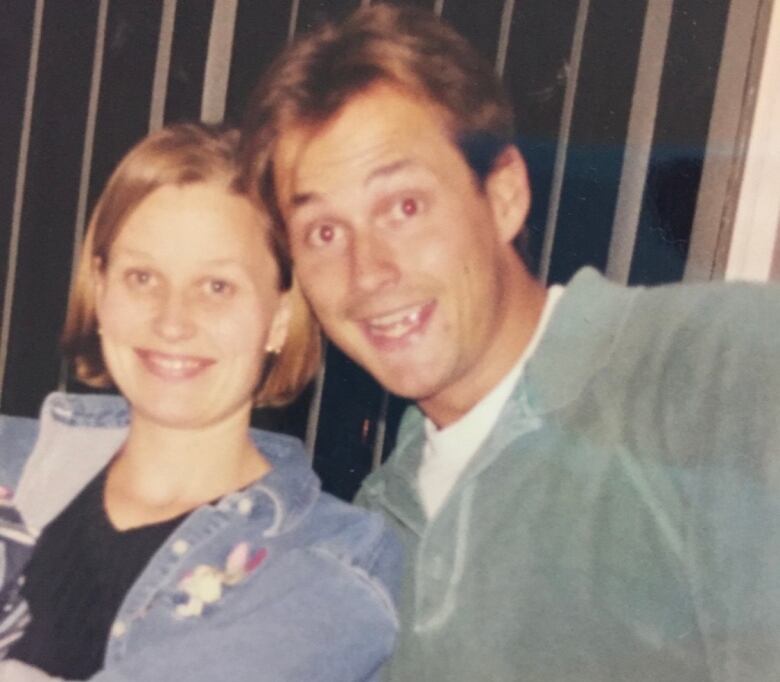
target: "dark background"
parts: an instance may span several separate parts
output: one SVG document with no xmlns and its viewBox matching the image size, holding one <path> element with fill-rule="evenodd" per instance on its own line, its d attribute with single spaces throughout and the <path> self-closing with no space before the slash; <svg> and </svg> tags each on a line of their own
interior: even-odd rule
<svg viewBox="0 0 780 682">
<path fill-rule="evenodd" d="M 730 11 L 760 11 L 761 0 L 454 0 L 414 2 L 437 10 L 498 66 L 515 102 L 521 146 L 529 163 L 535 199 L 528 228 L 531 248 L 549 282 L 565 282 L 583 264 L 609 271 L 610 245 L 617 230 L 636 234 L 626 265 L 627 282 L 645 284 L 720 276 L 714 254 L 704 254 L 705 267 L 686 268 L 704 163 L 712 154 L 729 154 L 738 141 L 727 137 L 713 147 L 710 129 Z M 35 416 L 43 397 L 53 389 L 81 390 L 64 368 L 56 346 L 69 288 L 74 251 L 83 225 L 83 209 L 90 209 L 112 168 L 126 150 L 148 132 L 164 10 L 175 8 L 164 104 L 164 122 L 199 118 L 209 50 L 221 50 L 230 61 L 224 118 L 235 123 L 256 77 L 294 32 L 306 31 L 322 19 L 340 17 L 361 3 L 354 0 L 78 0 L 2 0 L 0 7 L 0 296 L 4 323 L 0 360 L 0 408 L 4 413 Z M 326 489 L 349 499 L 364 475 L 390 448 L 404 403 L 390 396 L 332 346 L 319 384 L 288 409 L 258 412 L 254 422 L 306 437 Z M 647 22 L 660 21 L 666 13 L 665 44 L 644 46 L 661 64 L 652 126 L 638 134 L 630 131 L 632 111 L 637 115 L 637 75 Z M 627 147 L 645 149 L 650 158 L 646 168 L 639 166 L 641 191 L 634 203 L 635 221 L 614 221 L 623 186 Z M 214 8 L 236 5 L 232 39 L 210 46 Z M 102 59 L 95 63 L 96 41 L 102 44 Z M 749 54 L 752 39 L 737 47 Z"/>
</svg>

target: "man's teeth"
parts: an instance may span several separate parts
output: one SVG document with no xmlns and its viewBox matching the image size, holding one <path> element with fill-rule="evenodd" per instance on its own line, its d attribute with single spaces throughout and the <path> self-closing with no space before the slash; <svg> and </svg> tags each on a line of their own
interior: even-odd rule
<svg viewBox="0 0 780 682">
<path fill-rule="evenodd" d="M 373 318 L 369 321 L 369 328 L 373 333 L 391 337 L 399 337 L 406 333 L 412 327 L 418 324 L 422 310 L 422 305 L 413 309 L 407 309 L 379 317 Z"/>
</svg>

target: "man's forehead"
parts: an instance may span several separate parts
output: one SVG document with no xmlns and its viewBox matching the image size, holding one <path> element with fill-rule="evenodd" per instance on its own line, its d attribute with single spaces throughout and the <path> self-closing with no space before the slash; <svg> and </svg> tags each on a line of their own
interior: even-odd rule
<svg viewBox="0 0 780 682">
<path fill-rule="evenodd" d="M 378 86 L 366 92 L 355 94 L 330 120 L 318 125 L 299 125 L 283 131 L 277 140 L 274 158 L 275 178 L 279 199 L 288 201 L 295 193 L 308 191 L 306 183 L 327 179 L 329 174 L 348 168 L 358 177 L 369 179 L 372 175 L 386 173 L 414 163 L 415 152 L 433 138 L 449 137 L 444 119 L 436 107 L 409 93 L 387 86 Z"/>
</svg>

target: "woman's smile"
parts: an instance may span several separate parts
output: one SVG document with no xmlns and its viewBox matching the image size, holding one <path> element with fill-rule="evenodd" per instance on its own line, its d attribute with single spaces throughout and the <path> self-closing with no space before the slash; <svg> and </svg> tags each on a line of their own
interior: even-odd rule
<svg viewBox="0 0 780 682">
<path fill-rule="evenodd" d="M 152 374 L 161 379 L 171 381 L 181 381 L 191 379 L 203 373 L 207 368 L 217 362 L 212 358 L 188 355 L 172 354 L 141 348 L 134 348 L 135 352 L 144 367 Z"/>
</svg>

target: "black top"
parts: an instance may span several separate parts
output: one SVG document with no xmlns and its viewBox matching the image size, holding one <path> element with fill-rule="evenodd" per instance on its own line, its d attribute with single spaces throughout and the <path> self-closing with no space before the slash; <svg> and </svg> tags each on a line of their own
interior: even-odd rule
<svg viewBox="0 0 780 682">
<path fill-rule="evenodd" d="M 106 468 L 43 530 L 25 573 L 26 580 L 21 595 L 27 600 L 32 618 L 23 637 L 12 646 L 9 656 L 37 667 L 51 675 L 76 680 L 87 679 L 102 668 L 110 628 L 125 596 L 153 555 L 187 514 L 166 521 L 123 531 L 115 529 L 106 515 L 103 502 Z"/>
</svg>

